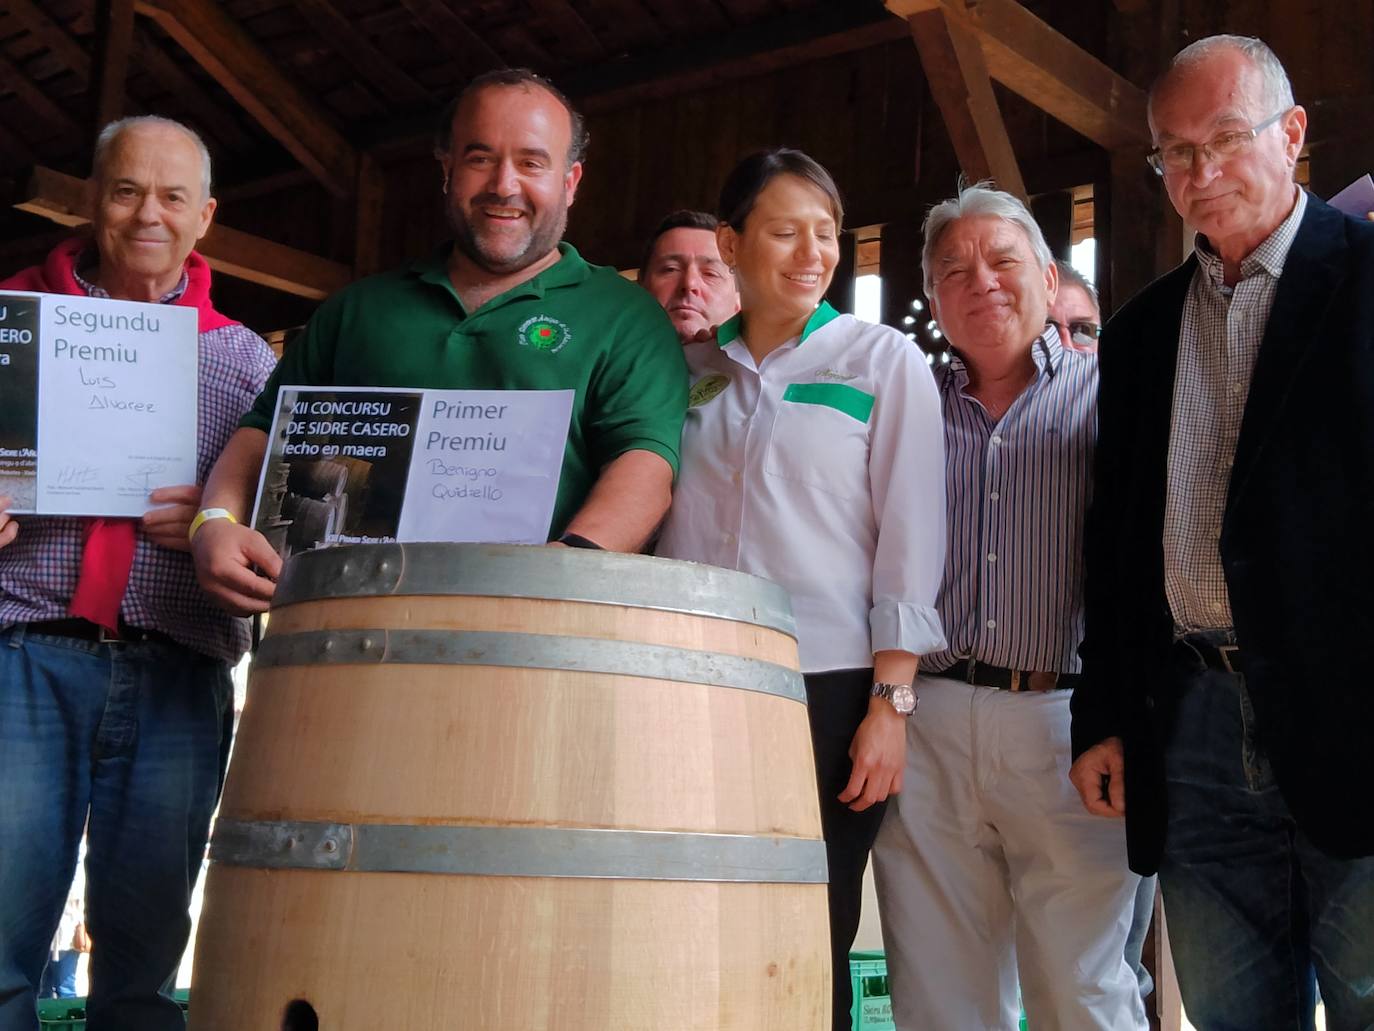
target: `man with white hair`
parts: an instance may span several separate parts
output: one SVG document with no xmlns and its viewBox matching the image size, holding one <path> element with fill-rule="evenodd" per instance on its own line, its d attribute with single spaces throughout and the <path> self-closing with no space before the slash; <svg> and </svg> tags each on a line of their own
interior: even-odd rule
<svg viewBox="0 0 1374 1031">
<path fill-rule="evenodd" d="M 0 1029 L 36 1028 L 35 995 L 73 876 L 83 831 L 88 836 L 87 923 L 93 944 L 87 1028 L 171 1031 L 185 1027 L 180 1007 L 168 995 L 189 935 L 188 910 L 223 772 L 232 724 L 231 666 L 245 653 L 248 625 L 218 610 L 197 586 L 186 534 L 200 501 L 201 487 L 191 483 L 152 491 L 153 508 L 141 519 L 0 518 L 0 866 Z M 166 118 L 138 117 L 111 123 L 97 138 L 91 187 L 92 235 L 64 241 L 41 264 L 0 283 L 0 288 L 189 306 L 198 312 L 198 482 L 203 483 L 213 461 L 269 375 L 274 359 L 262 338 L 214 310 L 209 297 L 210 268 L 192 248 L 208 229 L 215 210 L 208 154 L 195 132 Z"/>
<path fill-rule="evenodd" d="M 1197 41 L 1179 53 L 1150 93 L 1149 118 L 1156 149 L 1149 157 L 1178 213 L 1198 234 L 1193 256 L 1133 299 L 1111 322 L 1103 337 L 1100 442 L 1086 544 L 1087 633 L 1082 651 L 1084 681 L 1074 698 L 1074 781 L 1089 812 L 1125 820 L 1131 866 L 1144 874 L 1158 868 L 1176 969 L 1189 1018 L 1198 1029 L 1313 1027 L 1316 982 L 1332 1030 L 1374 1027 L 1374 828 L 1365 794 L 1374 718 L 1367 687 L 1374 656 L 1374 551 L 1369 545 L 1374 504 L 1374 225 L 1342 215 L 1294 184 L 1307 121 L 1276 56 L 1258 39 L 1221 35 Z"/>
<path fill-rule="evenodd" d="M 924 288 L 953 356 L 938 372 L 945 422 L 948 550 L 937 606 L 950 646 L 921 658 L 917 711 L 909 721 L 903 791 L 892 800 L 873 852 L 896 1026 L 904 1031 L 944 1028 L 1015 1029 L 1018 979 L 1031 1027 L 1112 1031 L 1147 1027 L 1135 976 L 1123 957 L 1137 877 L 1127 870 L 1123 832 L 1085 815 L 1069 782 L 1069 698 L 1075 685 L 1082 623 L 1080 544 L 1096 425 L 1097 359 L 1066 347 L 1047 317 L 1058 288 L 1058 272 L 1042 234 L 1024 204 L 1008 194 L 977 184 L 933 208 L 925 221 Z"/>
</svg>

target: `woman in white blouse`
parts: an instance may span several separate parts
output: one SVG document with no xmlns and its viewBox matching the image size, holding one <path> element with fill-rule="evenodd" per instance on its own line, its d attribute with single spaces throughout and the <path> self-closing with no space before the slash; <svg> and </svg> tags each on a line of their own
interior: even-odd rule
<svg viewBox="0 0 1374 1031">
<path fill-rule="evenodd" d="M 741 313 L 685 349 L 693 383 L 679 480 L 657 552 L 661 556 L 704 562 L 754 573 L 784 585 L 792 596 L 807 691 L 829 865 L 835 1029 L 850 1028 L 848 954 L 858 926 L 864 869 L 888 796 L 901 788 L 906 726 L 919 654 L 944 646 L 934 603 L 944 563 L 945 519 L 942 422 L 934 381 L 922 352 L 899 332 L 839 314 L 823 300 L 839 259 L 841 200 L 829 172 L 799 150 L 777 149 L 746 157 L 731 173 L 720 196 L 719 252 L 738 278 Z"/>
</svg>

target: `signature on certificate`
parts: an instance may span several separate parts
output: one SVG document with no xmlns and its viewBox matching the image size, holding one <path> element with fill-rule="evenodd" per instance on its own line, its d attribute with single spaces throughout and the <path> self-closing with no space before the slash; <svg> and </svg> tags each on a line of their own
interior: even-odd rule
<svg viewBox="0 0 1374 1031">
<path fill-rule="evenodd" d="M 166 464 L 146 463 L 137 467 L 131 472 L 126 474 L 125 479 L 132 486 L 146 492 L 151 492 L 158 484 L 154 482 L 155 478 L 164 472 L 167 468 Z"/>
<path fill-rule="evenodd" d="M 96 467 L 71 465 L 62 467 L 57 474 L 56 481 L 57 486 L 72 486 L 87 485 L 98 479 L 99 471 Z"/>
</svg>

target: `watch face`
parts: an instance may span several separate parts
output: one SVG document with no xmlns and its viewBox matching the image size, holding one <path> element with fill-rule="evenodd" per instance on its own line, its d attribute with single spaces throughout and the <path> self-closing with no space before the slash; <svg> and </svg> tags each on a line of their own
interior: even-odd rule
<svg viewBox="0 0 1374 1031">
<path fill-rule="evenodd" d="M 915 693 L 911 686 L 903 684 L 895 687 L 892 693 L 891 701 L 898 713 L 905 715 L 913 712 L 916 706 L 916 698 Z"/>
</svg>

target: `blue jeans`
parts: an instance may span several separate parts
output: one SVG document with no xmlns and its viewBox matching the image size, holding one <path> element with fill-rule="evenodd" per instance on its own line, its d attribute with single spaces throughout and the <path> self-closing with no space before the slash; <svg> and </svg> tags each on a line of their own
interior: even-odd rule
<svg viewBox="0 0 1374 1031">
<path fill-rule="evenodd" d="M 1318 851 L 1296 825 L 1274 781 L 1267 757 L 1256 741 L 1254 715 L 1242 675 L 1206 669 L 1200 664 L 1177 674 L 1178 706 L 1165 756 L 1168 796 L 1168 825 L 1160 875 L 1170 941 L 1186 1012 L 1199 1031 L 1309 1031 L 1314 1027 L 1315 983 L 1319 983 L 1329 1031 L 1353 1031 L 1374 1026 L 1374 859 L 1339 860 Z M 1332 785 L 1330 790 L 1350 793 L 1350 819 L 1367 819 L 1367 785 Z"/>
<path fill-rule="evenodd" d="M 37 1031 L 35 995 L 74 872 L 82 831 L 87 830 L 87 925 L 92 941 L 87 1031 L 182 1031 L 185 1018 L 168 994 L 190 933 L 189 906 L 223 776 L 232 725 L 232 688 L 228 665 L 180 647 L 158 643 L 111 645 L 29 633 L 23 625 L 0 631 L 0 1031 Z"/>
<path fill-rule="evenodd" d="M 50 957 L 46 966 L 38 992 L 39 999 L 56 998 L 74 998 L 77 994 L 77 973 L 80 953 L 76 950 L 62 950 L 56 959 Z"/>
</svg>

